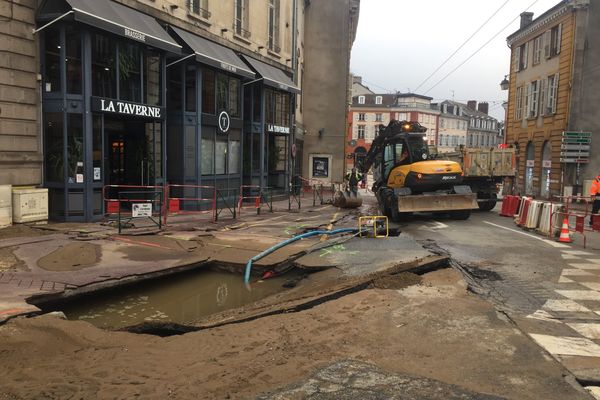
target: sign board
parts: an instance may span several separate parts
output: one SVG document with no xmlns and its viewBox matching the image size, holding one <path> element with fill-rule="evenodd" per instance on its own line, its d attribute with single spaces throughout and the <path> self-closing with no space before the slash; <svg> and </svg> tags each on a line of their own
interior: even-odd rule
<svg viewBox="0 0 600 400">
<path fill-rule="evenodd" d="M 591 133 L 589 132 L 565 132 L 562 133 L 561 143 L 560 163 L 587 163 L 590 155 Z"/>
<path fill-rule="evenodd" d="M 278 133 L 289 134 L 290 132 L 290 128 L 285 126 L 280 126 L 271 124 L 267 124 L 267 132 L 274 133 Z"/>
<path fill-rule="evenodd" d="M 313 157 L 312 162 L 312 176 L 318 178 L 327 178 L 329 175 L 329 157 Z"/>
<path fill-rule="evenodd" d="M 218 119 L 218 123 L 219 131 L 222 133 L 227 133 L 230 127 L 230 118 L 227 112 L 226 111 L 222 111 L 219 115 Z"/>
<path fill-rule="evenodd" d="M 526 167 L 534 167 L 535 164 L 534 160 L 526 160 Z"/>
<path fill-rule="evenodd" d="M 99 167 L 94 167 L 93 170 L 93 177 L 94 181 L 98 181 L 101 180 L 101 168 Z"/>
<path fill-rule="evenodd" d="M 132 116 L 146 118 L 160 119 L 163 118 L 164 112 L 164 107 L 153 106 L 149 105 L 130 102 L 106 98 L 96 97 L 92 96 L 91 101 L 92 111 L 121 115 Z"/>
<path fill-rule="evenodd" d="M 543 160 L 542 165 L 543 168 L 551 168 L 551 160 Z"/>
<path fill-rule="evenodd" d="M 295 158 L 296 156 L 297 151 L 297 147 L 295 143 L 293 143 L 291 147 L 291 154 L 292 158 Z"/>
<path fill-rule="evenodd" d="M 132 206 L 132 216 L 133 218 L 144 217 L 151 217 L 152 215 L 152 203 L 133 203 Z"/>
</svg>

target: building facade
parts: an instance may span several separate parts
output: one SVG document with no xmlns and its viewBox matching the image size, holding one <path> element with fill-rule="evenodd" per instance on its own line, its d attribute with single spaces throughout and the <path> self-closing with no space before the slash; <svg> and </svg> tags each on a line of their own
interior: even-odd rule
<svg viewBox="0 0 600 400">
<path fill-rule="evenodd" d="M 508 37 L 508 44 L 511 49 L 511 66 L 506 128 L 507 143 L 518 149 L 518 177 L 515 187 L 520 193 L 546 198 L 566 192 L 582 193 L 584 180 L 597 175 L 600 162 L 594 155 L 600 146 L 596 137 L 600 123 L 594 109 L 594 102 L 598 100 L 599 73 L 595 67 L 600 58 L 600 51 L 595 39 L 599 29 L 595 23 L 600 16 L 599 4 L 585 0 L 564 0 L 533 20 L 533 13 L 523 13 L 519 30 Z M 577 146 L 576 155 L 571 154 L 563 142 L 563 132 L 587 132 L 591 134 L 591 147 L 582 153 L 583 147 Z M 575 163 L 576 159 L 582 163 Z"/>
<path fill-rule="evenodd" d="M 307 15 L 322 6 L 319 1 L 269 0 L 263 2 L 195 0 L 186 1 L 102 0 L 46 0 L 36 8 L 34 2 L 6 2 L 6 23 L 0 32 L 0 40 L 9 46 L 0 66 L 0 101 L 4 103 L 0 117 L 0 182 L 16 185 L 42 185 L 49 188 L 50 213 L 53 218 L 67 220 L 94 220 L 105 214 L 105 198 L 113 196 L 110 188 L 118 185 L 161 186 L 167 183 L 216 187 L 232 197 L 242 184 L 287 190 L 295 171 L 301 171 L 304 118 L 309 112 L 302 105 L 309 100 L 301 88 L 306 70 L 319 70 L 321 63 L 347 64 L 349 53 L 337 53 L 324 62 L 314 57 L 307 63 Z M 329 120 L 346 104 L 345 91 L 337 98 L 332 93 L 323 111 L 331 110 Z M 351 46 L 350 30 L 337 31 Z M 336 78 L 342 71 L 330 71 Z"/>
<path fill-rule="evenodd" d="M 454 101 L 446 101 L 441 104 L 443 108 L 445 104 L 454 114 L 467 118 L 467 130 L 465 143 L 461 143 L 467 147 L 472 148 L 476 148 L 495 147 L 503 142 L 503 137 L 500 129 L 500 125 L 498 120 L 488 114 L 489 106 L 488 102 L 480 102 L 479 104 L 474 100 L 470 100 L 466 104 Z"/>
<path fill-rule="evenodd" d="M 439 153 L 449 152 L 453 151 L 460 146 L 465 146 L 467 139 L 467 135 L 469 119 L 466 116 L 464 112 L 464 108 L 456 103 L 449 101 L 444 101 L 439 105 L 441 113 L 439 120 L 439 132 L 438 139 L 436 143 L 437 149 Z"/>
</svg>

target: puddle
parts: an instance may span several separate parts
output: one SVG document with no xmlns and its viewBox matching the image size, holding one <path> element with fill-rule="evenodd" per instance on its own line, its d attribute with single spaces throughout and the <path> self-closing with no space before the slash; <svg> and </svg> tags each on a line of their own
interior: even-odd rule
<svg viewBox="0 0 600 400">
<path fill-rule="evenodd" d="M 170 322 L 182 324 L 190 323 L 208 315 L 245 305 L 285 290 L 284 285 L 304 274 L 300 271 L 292 271 L 284 275 L 266 280 L 252 283 L 252 292 L 246 289 L 241 275 L 214 270 L 185 272 L 177 275 L 80 298 L 56 308 L 64 312 L 68 319 L 87 321 L 100 328 L 107 329 L 118 329 L 146 322 Z"/>
</svg>

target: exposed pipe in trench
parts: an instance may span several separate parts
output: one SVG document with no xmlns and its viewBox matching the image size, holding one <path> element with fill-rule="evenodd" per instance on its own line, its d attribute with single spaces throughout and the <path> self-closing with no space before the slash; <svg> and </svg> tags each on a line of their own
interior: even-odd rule
<svg viewBox="0 0 600 400">
<path fill-rule="evenodd" d="M 330 235 L 353 232 L 357 232 L 359 230 L 356 228 L 343 228 L 331 231 L 327 230 L 318 230 L 304 233 L 293 237 L 277 244 L 267 249 L 255 256 L 250 259 L 247 264 L 245 269 L 244 280 L 247 289 L 250 290 L 249 281 L 253 262 L 257 261 L 264 257 L 285 246 L 296 241 L 309 237 L 319 235 Z"/>
</svg>

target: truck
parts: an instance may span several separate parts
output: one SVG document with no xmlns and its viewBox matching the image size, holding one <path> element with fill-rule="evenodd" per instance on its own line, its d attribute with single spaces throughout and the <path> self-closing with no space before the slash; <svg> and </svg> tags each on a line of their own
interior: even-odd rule
<svg viewBox="0 0 600 400">
<path fill-rule="evenodd" d="M 462 184 L 470 186 L 472 192 L 476 194 L 478 208 L 483 211 L 489 211 L 493 209 L 497 203 L 498 193 L 498 188 L 508 179 L 514 179 L 516 172 L 516 152 L 514 148 L 474 148 L 460 147 L 456 151 L 452 152 L 438 154 L 435 147 L 430 146 L 430 152 L 435 159 L 442 159 L 456 162 L 462 167 L 463 175 Z"/>
</svg>

